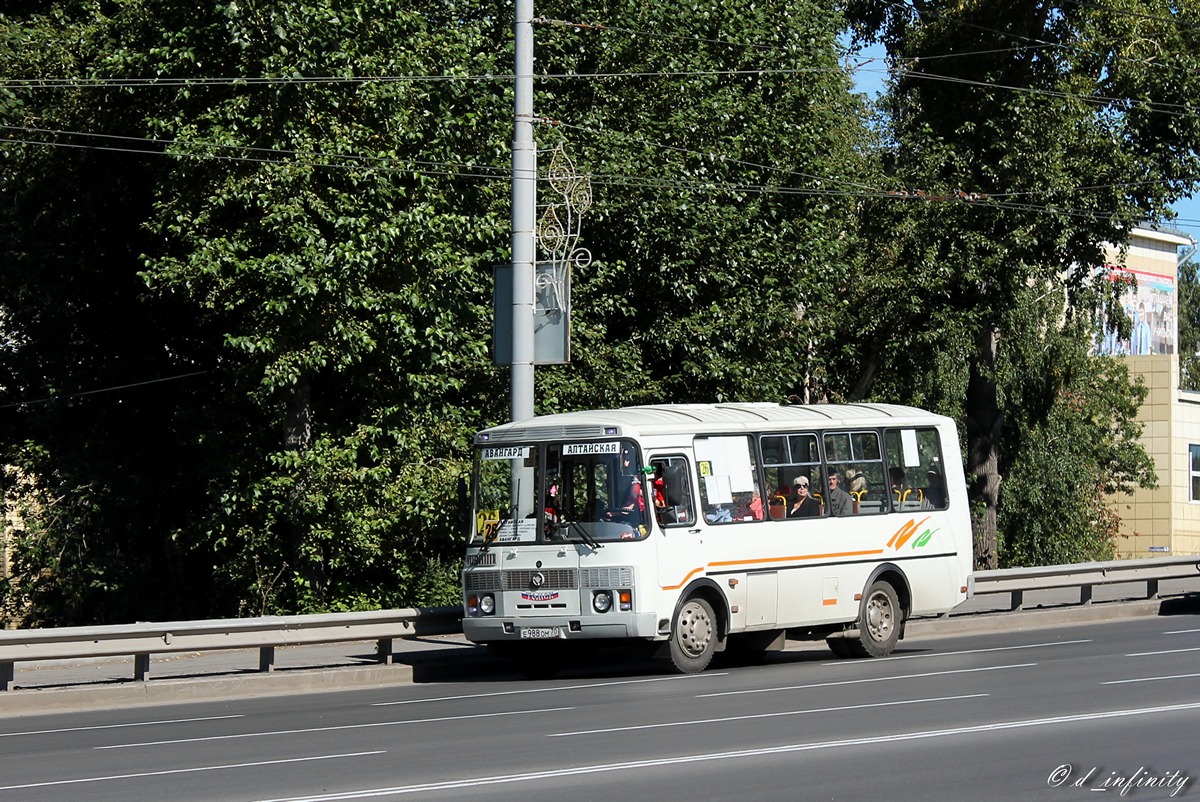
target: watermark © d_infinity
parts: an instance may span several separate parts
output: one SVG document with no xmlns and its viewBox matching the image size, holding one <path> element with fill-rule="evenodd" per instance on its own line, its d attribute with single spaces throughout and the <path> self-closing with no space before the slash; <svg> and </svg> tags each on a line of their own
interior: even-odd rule
<svg viewBox="0 0 1200 802">
<path fill-rule="evenodd" d="M 1047 779 L 1048 786 L 1054 788 L 1073 788 L 1094 791 L 1117 791 L 1120 796 L 1125 796 L 1137 789 L 1171 789 L 1170 797 L 1174 797 L 1181 792 L 1191 780 L 1191 776 L 1178 771 L 1158 772 L 1142 767 L 1128 774 L 1112 770 L 1106 774 L 1104 769 L 1096 767 L 1078 769 L 1070 764 L 1062 764 L 1053 769 Z"/>
</svg>

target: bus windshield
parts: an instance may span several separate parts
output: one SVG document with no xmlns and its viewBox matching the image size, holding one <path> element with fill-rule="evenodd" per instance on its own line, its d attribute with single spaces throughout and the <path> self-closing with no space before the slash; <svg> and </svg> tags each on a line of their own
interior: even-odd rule
<svg viewBox="0 0 1200 802">
<path fill-rule="evenodd" d="M 578 541 L 595 546 L 610 541 L 641 539 L 648 534 L 646 483 L 640 455 L 632 440 L 599 441 L 479 447 L 475 481 L 475 511 L 472 543 Z"/>
</svg>

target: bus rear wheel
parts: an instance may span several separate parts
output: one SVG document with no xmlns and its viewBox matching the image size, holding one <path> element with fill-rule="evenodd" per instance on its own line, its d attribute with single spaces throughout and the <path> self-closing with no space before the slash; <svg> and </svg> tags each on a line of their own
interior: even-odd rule
<svg viewBox="0 0 1200 802">
<path fill-rule="evenodd" d="M 853 651 L 862 657 L 885 657 L 892 652 L 898 640 L 903 613 L 896 592 L 890 583 L 880 579 L 871 585 L 864 598 L 858 623 L 859 637 L 849 642 L 853 645 Z"/>
<path fill-rule="evenodd" d="M 691 597 L 679 608 L 672 630 L 670 642 L 670 654 L 672 662 L 679 672 L 688 674 L 702 672 L 711 661 L 715 651 L 718 635 L 713 609 L 707 601 L 699 597 Z"/>
</svg>

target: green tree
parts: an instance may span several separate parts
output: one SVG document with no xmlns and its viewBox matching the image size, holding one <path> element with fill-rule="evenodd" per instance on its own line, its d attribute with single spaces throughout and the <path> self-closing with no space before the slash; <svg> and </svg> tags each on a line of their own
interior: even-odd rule
<svg viewBox="0 0 1200 802">
<path fill-rule="evenodd" d="M 1196 391 L 1200 389 L 1200 277 L 1197 272 L 1198 266 L 1195 260 L 1190 256 L 1180 263 L 1178 273 L 1178 321 L 1180 389 Z"/>
<path fill-rule="evenodd" d="M 583 233 L 595 261 L 575 280 L 575 360 L 569 370 L 543 370 L 539 393 L 567 407 L 652 401 L 777 400 L 792 394 L 817 398 L 824 355 L 835 344 L 836 316 L 850 302 L 841 284 L 854 239 L 849 235 L 855 180 L 863 177 L 866 110 L 836 61 L 839 18 L 820 3 L 684 0 L 656 3 L 547 2 L 538 4 L 543 14 L 576 23 L 620 19 L 617 30 L 548 26 L 538 28 L 538 64 L 547 75 L 599 75 L 603 78 L 541 80 L 535 108 L 560 124 L 541 133 L 544 148 L 563 142 L 581 169 L 590 171 L 597 203 Z"/>
<path fill-rule="evenodd" d="M 469 4 L 326 0 L 182 7 L 163 0 L 19 8 L 3 19 L 3 73 L 64 81 L 6 84 L 0 113 L 10 129 L 3 215 L 13 257 L 4 267 L 5 391 L 17 400 L 54 396 L 55 404 L 18 406 L 3 427 L 4 458 L 36 476 L 18 602 L 30 602 L 43 623 L 449 602 L 458 552 L 454 507 L 472 430 L 505 419 L 507 379 L 488 354 L 491 266 L 507 259 L 511 17 Z M 540 10 L 561 19 L 622 20 L 628 29 L 539 28 L 539 112 L 565 123 L 539 135 L 545 150 L 563 139 L 597 184 L 597 210 L 584 231 L 596 260 L 576 275 L 575 363 L 539 371 L 541 410 L 645 401 L 767 398 L 809 390 L 834 339 L 828 322 L 850 303 L 839 293 L 848 247 L 846 181 L 861 172 L 861 109 L 833 58 L 837 19 L 817 4 L 685 1 L 659 4 L 603 3 Z M 88 404 L 122 410 L 98 429 L 62 426 L 64 409 Z M 88 138 L 85 155 L 27 140 L 63 141 L 36 128 L 126 136 L 127 140 Z M 102 211 L 106 219 L 42 244 L 24 234 Z M 93 300 L 106 298 L 132 330 L 114 336 L 88 315 Z M 152 377 L 190 376 L 157 385 L 155 398 L 92 391 L 136 382 Z M 72 323 L 70 349 L 55 348 L 54 315 Z M 95 274 L 80 282 L 72 257 L 96 253 Z M 132 158 L 120 148 L 154 152 Z"/>
<path fill-rule="evenodd" d="M 907 205 L 889 203 L 867 218 L 880 240 L 894 242 L 885 270 L 903 270 L 918 287 L 908 308 L 898 308 L 882 325 L 922 339 L 942 339 L 966 355 L 967 379 L 964 411 L 968 473 L 976 477 L 972 495 L 982 505 L 976 533 L 976 556 L 980 567 L 996 567 L 1001 552 L 997 538 L 1003 445 L 1008 420 L 999 374 L 1007 332 L 1006 316 L 1029 286 L 1044 287 L 1077 306 L 1104 304 L 1104 287 L 1092 267 L 1102 265 L 1102 243 L 1120 243 L 1139 220 L 1163 216 L 1170 202 L 1192 187 L 1199 165 L 1192 145 L 1200 131 L 1200 118 L 1172 111 L 1200 97 L 1193 8 L 1150 0 L 1116 7 L 1000 0 L 973 4 L 921 3 L 912 8 L 866 0 L 852 3 L 851 14 L 861 35 L 880 38 L 901 68 L 886 97 L 888 145 L 881 155 L 894 191 L 909 193 Z"/>
<path fill-rule="evenodd" d="M 1112 558 L 1118 521 L 1107 500 L 1112 493 L 1130 493 L 1135 486 L 1151 487 L 1157 481 L 1153 462 L 1138 441 L 1142 428 L 1136 413 L 1149 392 L 1140 379 L 1132 382 L 1123 358 L 1094 356 L 1094 327 L 1089 316 L 1064 311 L 1060 298 L 1030 287 L 1005 321 L 1006 340 L 997 369 L 1006 422 L 999 460 L 1004 476 L 999 517 L 999 563 L 1008 566 L 1063 564 Z"/>
</svg>

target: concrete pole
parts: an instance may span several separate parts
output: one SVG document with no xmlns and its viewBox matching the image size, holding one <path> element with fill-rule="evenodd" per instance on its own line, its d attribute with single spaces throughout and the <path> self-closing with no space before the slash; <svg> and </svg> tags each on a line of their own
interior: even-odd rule
<svg viewBox="0 0 1200 802">
<path fill-rule="evenodd" d="M 533 137 L 533 0 L 515 0 L 515 118 L 512 160 L 512 358 L 510 378 L 511 419 L 515 421 L 534 417 L 534 309 L 536 186 L 536 147 Z"/>
</svg>

